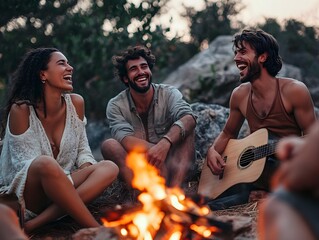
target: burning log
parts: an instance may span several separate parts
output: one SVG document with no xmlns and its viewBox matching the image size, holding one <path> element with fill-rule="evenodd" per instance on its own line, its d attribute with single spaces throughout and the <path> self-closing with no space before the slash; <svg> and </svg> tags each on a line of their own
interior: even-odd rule
<svg viewBox="0 0 319 240">
<path fill-rule="evenodd" d="M 152 239 L 156 240 L 183 239 L 211 239 L 215 236 L 224 239 L 233 239 L 232 223 L 217 220 L 211 213 L 204 216 L 195 213 L 190 210 L 185 211 L 179 210 L 172 206 L 169 202 L 165 199 L 157 202 L 158 206 L 161 211 L 157 214 L 153 214 L 153 222 L 145 229 L 144 227 L 144 233 L 149 232 L 141 238 L 137 237 L 142 233 L 135 222 L 144 220 L 148 217 L 142 215 L 146 213 L 141 213 L 142 209 L 142 205 L 137 205 L 133 207 L 124 209 L 110 210 L 106 211 L 102 220 L 104 224 L 104 226 L 113 228 L 116 232 L 120 239 Z"/>
<path fill-rule="evenodd" d="M 205 239 L 212 239 L 215 235 L 224 239 L 233 239 L 232 223 L 223 222 L 215 218 L 210 210 L 207 206 L 199 206 L 189 198 L 187 198 L 180 188 L 166 188 L 164 179 L 158 174 L 158 170 L 154 167 L 149 165 L 143 154 L 133 152 L 128 155 L 127 164 L 133 171 L 134 175 L 132 185 L 142 193 L 138 196 L 139 204 L 133 207 L 125 209 L 110 210 L 106 211 L 101 219 L 105 227 L 111 228 L 116 232 L 120 239 L 154 240 Z"/>
</svg>

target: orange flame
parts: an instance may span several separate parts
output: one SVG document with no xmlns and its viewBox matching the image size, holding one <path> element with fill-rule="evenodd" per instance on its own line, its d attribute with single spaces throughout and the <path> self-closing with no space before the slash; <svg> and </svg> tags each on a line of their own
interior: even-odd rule
<svg viewBox="0 0 319 240">
<path fill-rule="evenodd" d="M 136 152 L 130 152 L 126 159 L 128 167 L 132 169 L 134 176 L 132 182 L 132 186 L 143 192 L 138 196 L 138 200 L 142 203 L 142 208 L 124 215 L 118 220 L 112 221 L 102 218 L 103 226 L 115 228 L 122 239 L 152 240 L 160 228 L 163 223 L 166 227 L 166 231 L 165 236 L 161 239 L 173 240 L 177 240 L 181 239 L 183 230 L 183 223 L 186 221 L 192 222 L 187 215 L 181 213 L 188 211 L 200 216 L 205 216 L 211 213 L 208 207 L 200 207 L 185 196 L 180 188 L 166 188 L 165 183 L 165 179 L 159 175 L 158 169 L 148 163 L 144 153 Z M 218 228 L 210 226 L 207 224 L 195 223 L 190 224 L 190 229 L 195 232 L 206 238 L 212 235 L 212 233 L 217 232 Z M 171 210 L 169 215 L 167 209 L 163 209 L 163 205 Z"/>
</svg>

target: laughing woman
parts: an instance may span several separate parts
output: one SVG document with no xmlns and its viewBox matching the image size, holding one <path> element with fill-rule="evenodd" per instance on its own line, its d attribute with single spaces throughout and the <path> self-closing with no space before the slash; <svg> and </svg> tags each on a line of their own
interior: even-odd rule
<svg viewBox="0 0 319 240">
<path fill-rule="evenodd" d="M 0 160 L 0 178 L 1 192 L 15 193 L 24 209 L 25 222 L 25 231 L 29 232 L 66 214 L 71 215 L 82 227 L 96 227 L 100 225 L 89 211 L 85 205 L 100 195 L 105 188 L 109 186 L 118 175 L 118 167 L 111 161 L 95 161 L 89 146 L 85 130 L 84 101 L 80 95 L 69 93 L 73 90 L 72 81 L 73 68 L 69 63 L 65 56 L 58 50 L 54 48 L 40 48 L 31 51 L 24 57 L 13 77 L 12 87 L 10 91 L 3 118 L 5 129 L 5 133 L 3 141 L 3 147 Z"/>
</svg>

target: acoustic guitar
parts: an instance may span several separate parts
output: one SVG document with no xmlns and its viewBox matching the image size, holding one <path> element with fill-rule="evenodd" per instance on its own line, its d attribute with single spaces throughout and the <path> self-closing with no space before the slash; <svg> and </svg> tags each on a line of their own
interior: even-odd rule
<svg viewBox="0 0 319 240">
<path fill-rule="evenodd" d="M 226 163 L 223 173 L 215 176 L 207 165 L 207 159 L 205 160 L 199 182 L 198 193 L 204 196 L 214 199 L 231 187 L 240 183 L 251 183 L 256 181 L 261 175 L 263 171 L 267 157 L 275 153 L 275 148 L 278 140 L 269 141 L 269 135 L 267 129 L 262 128 L 242 139 L 230 139 L 222 155 L 221 155 Z"/>
</svg>

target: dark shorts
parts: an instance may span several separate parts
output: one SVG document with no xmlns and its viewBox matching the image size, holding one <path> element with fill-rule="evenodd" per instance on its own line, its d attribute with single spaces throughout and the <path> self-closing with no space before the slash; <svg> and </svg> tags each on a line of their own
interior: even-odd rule
<svg viewBox="0 0 319 240">
<path fill-rule="evenodd" d="M 293 193 L 288 191 L 283 188 L 280 188 L 271 194 L 274 196 L 276 200 L 277 199 L 288 204 L 300 214 L 304 219 L 307 223 L 314 234 L 316 239 L 319 239 L 319 199 L 317 199 L 311 196 L 308 196 L 304 194 Z"/>
<path fill-rule="evenodd" d="M 252 184 L 254 190 L 263 190 L 269 192 L 270 190 L 270 185 L 271 179 L 278 167 L 280 162 L 275 158 L 273 157 L 268 157 L 263 171 L 261 175 L 257 181 Z"/>
</svg>

